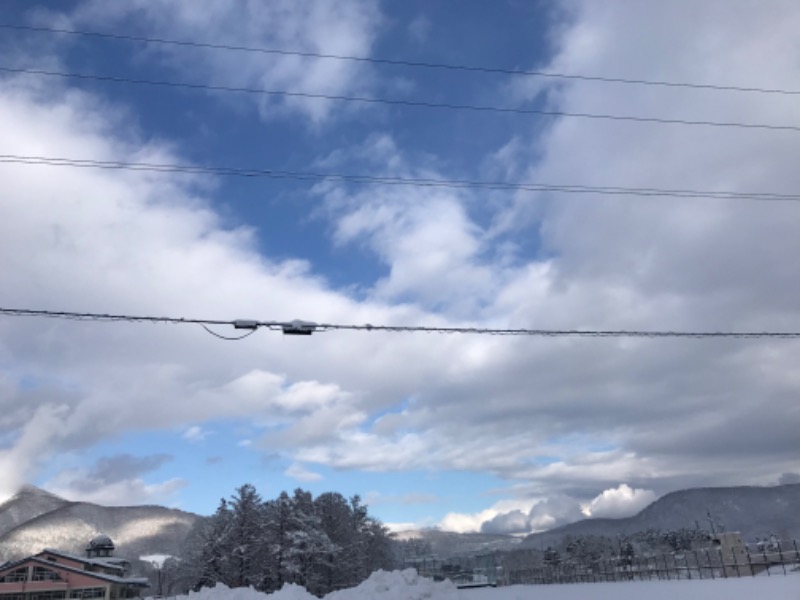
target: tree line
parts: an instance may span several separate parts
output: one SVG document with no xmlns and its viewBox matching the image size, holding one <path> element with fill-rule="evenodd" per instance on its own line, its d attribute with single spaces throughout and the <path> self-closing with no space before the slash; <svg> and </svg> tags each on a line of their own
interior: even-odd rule
<svg viewBox="0 0 800 600">
<path fill-rule="evenodd" d="M 298 488 L 291 496 L 285 491 L 273 500 L 263 500 L 253 485 L 244 484 L 228 499 L 222 499 L 215 513 L 199 522 L 187 538 L 183 555 L 166 561 L 160 573 L 163 593 L 170 594 L 222 583 L 232 588 L 251 586 L 260 591 L 271 592 L 278 590 L 286 583 L 302 585 L 311 593 L 320 596 L 334 590 L 357 585 L 377 569 L 392 569 L 394 562 L 391 535 L 382 523 L 368 514 L 368 509 L 357 495 L 348 499 L 336 492 L 324 493 L 314 498 L 311 493 Z"/>
</svg>

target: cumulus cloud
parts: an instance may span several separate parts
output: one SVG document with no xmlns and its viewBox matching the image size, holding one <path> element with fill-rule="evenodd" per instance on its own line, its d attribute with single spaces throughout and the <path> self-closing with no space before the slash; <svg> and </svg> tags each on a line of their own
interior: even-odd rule
<svg viewBox="0 0 800 600">
<path fill-rule="evenodd" d="M 502 500 L 497 502 L 489 508 L 475 513 L 462 513 L 452 512 L 447 514 L 439 524 L 439 528 L 446 531 L 452 531 L 460 533 L 480 532 L 484 523 L 489 522 L 501 515 L 516 514 L 528 509 L 530 505 L 530 501 Z"/>
<path fill-rule="evenodd" d="M 93 466 L 86 468 L 76 468 L 63 470 L 43 485 L 46 489 L 69 500 L 89 502 L 104 505 L 171 504 L 175 501 L 177 492 L 188 484 L 184 479 L 174 478 L 158 483 L 147 483 L 140 476 L 153 472 L 172 459 L 170 455 L 162 454 L 143 456 L 135 456 L 128 454 L 119 454 L 98 459 Z"/>
<path fill-rule="evenodd" d="M 292 478 L 302 482 L 310 482 L 322 480 L 324 478 L 321 474 L 311 471 L 301 464 L 297 463 L 293 463 L 285 470 L 284 474 Z"/>
<path fill-rule="evenodd" d="M 141 479 L 132 479 L 117 481 L 110 483 L 98 483 L 95 488 L 90 485 L 94 482 L 81 471 L 63 471 L 56 477 L 46 482 L 45 486 L 49 491 L 69 500 L 87 502 L 107 506 L 166 505 L 174 505 L 177 501 L 177 493 L 189 483 L 183 478 L 174 478 L 158 483 L 147 483 Z"/>
<path fill-rule="evenodd" d="M 531 532 L 528 515 L 519 510 L 515 510 L 507 513 L 500 514 L 487 521 L 481 523 L 480 530 L 482 533 L 503 534 L 512 534 L 527 533 Z"/>
<path fill-rule="evenodd" d="M 586 516 L 598 518 L 621 518 L 631 516 L 637 513 L 657 499 L 656 495 L 652 490 L 634 489 L 623 483 L 617 487 L 605 490 L 583 508 L 583 512 Z"/>
<path fill-rule="evenodd" d="M 397 534 L 401 534 L 405 532 L 409 532 L 421 529 L 425 526 L 415 522 L 388 522 L 383 524 L 392 532 Z M 403 539 L 402 535 L 397 537 L 400 539 Z"/>
<path fill-rule="evenodd" d="M 209 436 L 210 432 L 206 430 L 199 426 L 194 425 L 190 427 L 184 431 L 181 437 L 186 440 L 192 442 L 198 442 L 203 441 Z"/>
<path fill-rule="evenodd" d="M 167 454 L 158 454 L 146 456 L 135 456 L 128 454 L 120 454 L 99 459 L 89 473 L 91 479 L 104 483 L 110 483 L 136 476 L 153 471 L 174 458 Z"/>
<path fill-rule="evenodd" d="M 556 493 L 549 493 L 547 497 L 528 497 L 522 492 L 516 500 L 500 500 L 488 509 L 474 513 L 449 513 L 437 526 L 443 530 L 465 533 L 476 532 L 495 534 L 525 534 L 550 529 L 578 520 L 584 516 L 580 509 L 580 502 L 572 497 Z"/>
<path fill-rule="evenodd" d="M 223 0 L 209 0 L 201 6 L 193 3 L 177 3 L 166 0 L 135 0 L 121 4 L 110 4 L 101 0 L 91 0 L 80 4 L 73 14 L 53 17 L 59 23 L 68 22 L 77 28 L 94 27 L 112 28 L 124 23 L 126 27 L 142 27 L 155 37 L 189 40 L 220 45 L 285 50 L 320 54 L 368 57 L 383 20 L 377 5 L 366 0 L 358 0 L 339 3 L 322 3 L 311 0 L 281 0 L 267 3 L 247 1 L 233 5 Z M 184 80 L 188 73 L 202 73 L 212 84 L 315 94 L 344 95 L 366 93 L 376 80 L 367 63 L 275 54 L 267 62 L 263 54 L 237 51 L 187 52 L 185 48 L 170 46 L 157 46 L 144 51 L 151 58 L 158 58 Z M 262 116 L 269 119 L 286 114 L 298 114 L 319 125 L 333 115 L 351 111 L 352 107 L 319 99 L 249 94 L 250 98 L 255 98 Z"/>
</svg>

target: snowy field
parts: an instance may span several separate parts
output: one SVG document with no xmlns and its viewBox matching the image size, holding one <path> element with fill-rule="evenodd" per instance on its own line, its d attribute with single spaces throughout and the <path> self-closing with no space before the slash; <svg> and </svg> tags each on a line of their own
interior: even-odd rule
<svg viewBox="0 0 800 600">
<path fill-rule="evenodd" d="M 413 569 L 400 572 L 377 572 L 356 588 L 333 592 L 324 598 L 331 600 L 518 600 L 718 600 L 756 600 L 764 598 L 771 600 L 800 600 L 800 573 L 784 576 L 713 580 L 652 581 L 608 583 L 519 586 L 491 588 L 457 589 L 451 582 L 436 582 L 418 576 Z M 265 594 L 246 588 L 232 589 L 219 585 L 217 587 L 190 594 L 189 600 L 265 600 Z M 312 600 L 316 598 L 300 586 L 288 585 L 278 592 L 268 595 L 268 600 Z"/>
</svg>

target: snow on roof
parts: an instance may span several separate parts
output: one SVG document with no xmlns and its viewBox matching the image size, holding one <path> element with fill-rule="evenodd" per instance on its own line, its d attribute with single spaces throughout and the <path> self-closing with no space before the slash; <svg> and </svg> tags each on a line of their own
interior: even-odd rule
<svg viewBox="0 0 800 600">
<path fill-rule="evenodd" d="M 94 571 L 88 571 L 78 568 L 69 566 L 62 563 L 54 563 L 35 556 L 27 559 L 50 567 L 56 566 L 61 569 L 110 582 L 138 586 L 149 586 L 149 580 L 146 578 L 126 578 Z"/>
<path fill-rule="evenodd" d="M 84 556 L 75 555 L 58 549 L 47 548 L 34 556 L 40 556 L 43 554 L 53 554 L 65 558 L 86 564 L 101 566 L 117 570 L 124 570 L 124 565 L 128 563 L 126 559 L 113 557 L 95 558 L 88 558 Z"/>
</svg>

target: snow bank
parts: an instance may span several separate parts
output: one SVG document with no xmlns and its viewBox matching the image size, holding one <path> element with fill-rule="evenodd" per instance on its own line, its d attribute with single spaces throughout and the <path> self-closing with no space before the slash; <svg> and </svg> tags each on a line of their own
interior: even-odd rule
<svg viewBox="0 0 800 600">
<path fill-rule="evenodd" d="M 287 584 L 279 591 L 273 594 L 268 595 L 250 588 L 228 588 L 225 584 L 217 583 L 215 587 L 211 588 L 204 588 L 197 592 L 190 592 L 187 600 L 264 600 L 268 597 L 271 600 L 318 600 L 316 597 L 309 593 L 301 586 L 291 584 Z M 186 597 L 177 596 L 178 599 Z"/>
<path fill-rule="evenodd" d="M 428 599 L 443 600 L 459 600 L 458 590 L 451 581 L 438 582 L 419 576 L 414 568 L 390 572 L 378 571 L 374 573 L 357 587 L 334 592 L 326 596 L 325 600 L 363 600 L 379 598 L 383 600 L 424 600 Z"/>
<path fill-rule="evenodd" d="M 677 600 L 757 600 L 765 597 L 771 600 L 800 600 L 800 576 L 791 574 L 777 577 L 705 580 L 649 581 L 546 585 L 525 586 L 521 585 L 491 589 L 459 590 L 459 600 Z"/>
<path fill-rule="evenodd" d="M 376 598 L 383 600 L 460 600 L 457 589 L 451 582 L 436 582 L 418 575 L 415 569 L 408 569 L 403 571 L 377 571 L 357 587 L 333 592 L 325 596 L 326 600 L 370 600 Z M 190 592 L 188 600 L 266 600 L 319 600 L 307 591 L 303 587 L 288 583 L 280 591 L 267 595 L 250 588 L 229 588 L 223 584 L 218 583 L 214 588 L 204 588 L 198 592 Z"/>
<path fill-rule="evenodd" d="M 418 575 L 414 569 L 392 572 L 378 571 L 357 587 L 334 592 L 326 596 L 326 600 L 594 600 L 724 600 L 753 600 L 759 598 L 774 600 L 800 600 L 800 575 L 792 573 L 786 576 L 707 580 L 653 581 L 581 584 L 518 586 L 496 588 L 458 589 L 450 582 L 436 582 Z M 232 589 L 220 584 L 213 588 L 207 588 L 190 594 L 188 600 L 318 600 L 301 586 L 287 584 L 282 590 L 268 596 L 251 588 Z"/>
</svg>

